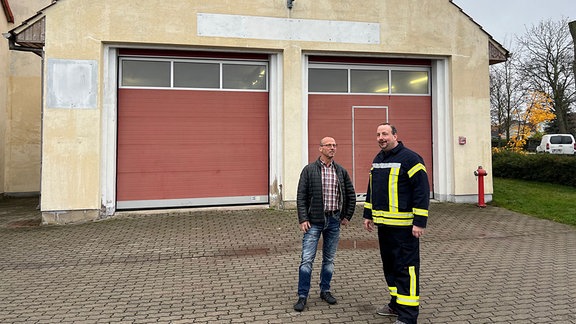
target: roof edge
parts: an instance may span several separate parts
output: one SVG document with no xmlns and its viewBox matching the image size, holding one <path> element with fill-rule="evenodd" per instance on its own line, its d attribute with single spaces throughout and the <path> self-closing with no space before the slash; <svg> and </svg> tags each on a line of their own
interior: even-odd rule
<svg viewBox="0 0 576 324">
<path fill-rule="evenodd" d="M 454 0 L 449 0 L 450 3 L 459 9 L 461 13 L 462 13 L 471 20 L 474 24 L 478 26 L 481 31 L 489 37 L 489 45 L 488 43 L 489 49 L 488 53 L 489 55 L 489 65 L 500 63 L 506 61 L 510 56 L 510 52 L 500 43 L 494 39 L 492 35 L 491 35 L 478 23 L 459 6 L 452 1 Z"/>
<path fill-rule="evenodd" d="M 39 10 L 36 14 L 25 20 L 19 25 L 5 33 L 3 35 L 9 42 L 9 49 L 17 51 L 32 52 L 41 56 L 43 55 L 43 48 L 45 44 L 44 38 L 45 30 L 45 15 L 44 11 L 58 2 L 58 0 L 52 0 L 52 2 L 47 6 Z M 28 33 L 28 29 L 33 32 L 32 42 L 28 41 L 20 42 L 20 36 Z M 0 0 L 3 3 L 8 0 Z"/>
</svg>

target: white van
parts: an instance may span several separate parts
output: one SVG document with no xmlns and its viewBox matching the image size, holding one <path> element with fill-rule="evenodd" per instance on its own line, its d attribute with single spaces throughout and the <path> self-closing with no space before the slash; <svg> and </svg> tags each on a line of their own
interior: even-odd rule
<svg viewBox="0 0 576 324">
<path fill-rule="evenodd" d="M 576 150 L 576 143 L 573 135 L 569 134 L 549 134 L 547 135 L 543 135 L 540 145 L 536 147 L 536 151 L 540 153 L 561 154 L 574 154 Z"/>
</svg>

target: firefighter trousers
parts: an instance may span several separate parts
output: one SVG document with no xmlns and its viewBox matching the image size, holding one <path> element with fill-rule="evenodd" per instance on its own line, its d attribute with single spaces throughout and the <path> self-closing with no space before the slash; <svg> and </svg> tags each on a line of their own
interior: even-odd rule
<svg viewBox="0 0 576 324">
<path fill-rule="evenodd" d="M 380 251 L 383 267 L 384 275 L 391 297 L 389 305 L 392 309 L 398 312 L 398 320 L 408 324 L 416 324 L 419 311 L 419 269 L 420 265 L 419 244 L 419 239 L 412 235 L 412 226 L 398 226 L 378 225 L 378 234 Z"/>
</svg>

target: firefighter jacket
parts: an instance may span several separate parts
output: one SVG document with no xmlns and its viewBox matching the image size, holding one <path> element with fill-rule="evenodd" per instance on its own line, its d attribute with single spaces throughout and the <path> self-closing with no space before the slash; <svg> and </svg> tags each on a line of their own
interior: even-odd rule
<svg viewBox="0 0 576 324">
<path fill-rule="evenodd" d="M 369 181 L 364 209 L 363 218 L 372 219 L 375 224 L 397 226 L 417 226 L 425 228 L 427 222 L 430 192 L 428 178 L 423 160 L 418 154 L 405 147 L 401 141 L 397 146 L 388 152 L 380 151 L 374 159 L 370 173 Z"/>
<path fill-rule="evenodd" d="M 306 221 L 315 224 L 321 224 L 325 222 L 325 218 L 322 186 L 321 163 L 319 158 L 317 160 L 309 164 L 302 170 L 299 181 L 297 193 L 297 207 L 299 223 Z M 346 218 L 350 220 L 355 210 L 356 196 L 351 179 L 346 169 L 332 160 L 337 174 L 340 202 L 339 200 L 340 219 Z"/>
</svg>

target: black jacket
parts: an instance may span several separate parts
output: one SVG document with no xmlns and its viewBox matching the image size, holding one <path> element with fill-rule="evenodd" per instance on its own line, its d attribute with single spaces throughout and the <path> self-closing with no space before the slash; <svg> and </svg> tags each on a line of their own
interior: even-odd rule
<svg viewBox="0 0 576 324">
<path fill-rule="evenodd" d="M 319 158 L 316 161 L 309 164 L 302 170 L 299 181 L 297 195 L 297 206 L 299 223 L 306 221 L 316 224 L 321 224 L 325 222 L 321 170 L 322 166 Z M 349 175 L 346 169 L 333 161 L 339 183 L 340 196 L 339 207 L 341 219 L 346 218 L 350 220 L 354 212 L 356 203 L 356 195 Z"/>
<path fill-rule="evenodd" d="M 367 219 L 371 219 L 377 224 L 395 226 L 413 226 L 426 227 L 427 223 L 430 192 L 428 179 L 423 160 L 418 154 L 405 147 L 401 141 L 395 148 L 387 152 L 381 151 L 375 157 L 372 165 L 364 208 L 363 217 Z"/>
</svg>

